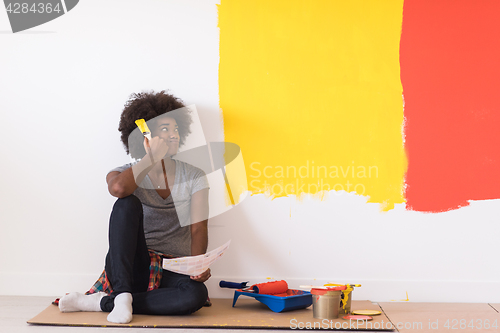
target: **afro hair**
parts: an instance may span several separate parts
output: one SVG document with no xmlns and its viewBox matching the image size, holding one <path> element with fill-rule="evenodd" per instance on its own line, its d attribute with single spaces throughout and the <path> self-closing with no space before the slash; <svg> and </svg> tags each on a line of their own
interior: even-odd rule
<svg viewBox="0 0 500 333">
<path fill-rule="evenodd" d="M 139 131 L 135 122 L 138 119 L 144 119 L 150 128 L 155 126 L 157 117 L 168 114 L 168 116 L 176 120 L 178 127 L 180 139 L 179 146 L 183 145 L 187 136 L 191 133 L 190 128 L 192 121 L 190 111 L 183 103 L 180 99 L 164 91 L 157 92 L 151 91 L 131 94 L 123 109 L 121 116 L 118 130 L 121 132 L 121 140 L 127 153 L 134 159 L 140 159 L 146 155 L 143 145 L 143 137 L 141 132 Z"/>
</svg>

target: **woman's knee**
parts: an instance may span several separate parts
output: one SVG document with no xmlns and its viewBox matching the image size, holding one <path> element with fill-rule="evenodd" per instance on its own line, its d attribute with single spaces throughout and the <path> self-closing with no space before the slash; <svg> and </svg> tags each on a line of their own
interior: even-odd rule
<svg viewBox="0 0 500 333">
<path fill-rule="evenodd" d="M 141 201 L 137 197 L 133 195 L 129 195 L 129 196 L 122 198 L 117 199 L 113 207 L 112 211 L 111 216 L 119 217 L 120 220 L 127 219 L 130 217 L 142 218 L 143 214 L 143 210 Z"/>
<path fill-rule="evenodd" d="M 134 195 L 132 194 L 126 197 L 117 199 L 113 207 L 113 210 L 117 210 L 136 211 L 140 211 L 142 214 L 142 205 L 141 201 Z"/>
<path fill-rule="evenodd" d="M 131 195 L 124 198 L 119 198 L 115 203 L 112 210 L 110 218 L 110 225 L 109 223 L 110 233 L 113 229 L 113 233 L 124 228 L 128 231 L 128 228 L 133 228 L 133 230 L 137 230 L 137 227 L 142 224 L 143 218 L 143 213 L 142 204 L 138 198 L 133 195 Z"/>
</svg>

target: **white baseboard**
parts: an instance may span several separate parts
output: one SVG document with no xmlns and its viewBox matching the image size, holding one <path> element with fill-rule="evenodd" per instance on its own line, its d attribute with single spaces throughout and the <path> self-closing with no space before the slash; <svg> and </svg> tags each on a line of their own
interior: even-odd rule
<svg viewBox="0 0 500 333">
<path fill-rule="evenodd" d="M 363 285 L 353 291 L 353 300 L 369 300 L 373 302 L 406 301 L 408 297 L 409 302 L 448 302 L 471 303 L 500 303 L 500 282 L 494 281 L 418 281 L 404 280 L 386 281 L 374 280 L 355 280 L 351 281 L 338 281 L 342 282 L 357 283 Z M 71 291 L 77 291 L 84 292 L 90 288 L 100 274 L 54 274 L 34 273 L 27 275 L 23 273 L 1 272 L 0 277 L 0 295 L 41 296 L 60 296 Z M 236 282 L 242 282 L 250 280 L 246 278 L 213 276 L 206 283 L 211 298 L 232 298 L 234 294 L 234 289 L 220 288 L 218 284 L 220 280 Z M 311 279 L 287 278 L 289 288 L 296 289 L 301 285 L 311 285 Z M 257 283 L 269 281 L 265 277 L 260 278 L 252 278 L 249 283 Z M 315 280 L 314 284 L 321 285 L 329 281 Z"/>
<path fill-rule="evenodd" d="M 500 303 L 500 282 L 492 281 L 413 281 L 409 280 L 389 281 L 363 280 L 355 280 L 351 281 L 339 281 L 339 283 L 354 283 L 363 285 L 353 291 L 353 300 L 369 300 L 373 302 L 408 301 L 412 302 L 479 303 Z M 219 281 L 223 280 L 235 282 L 243 282 L 249 280 L 240 278 L 213 277 L 206 283 L 210 293 L 210 297 L 217 298 L 232 298 L 234 293 L 232 289 L 220 288 L 218 285 Z M 297 289 L 301 285 L 311 285 L 311 279 L 303 279 L 291 278 L 286 280 L 290 289 Z M 329 282 L 326 280 L 315 280 L 314 285 L 322 285 Z M 269 281 L 264 278 L 260 279 L 253 279 L 249 282 L 257 283 Z"/>
<path fill-rule="evenodd" d="M 32 273 L 27 274 L 23 272 L 17 273 L 10 272 L 4 273 L 3 271 L 0 275 L 0 295 L 39 296 L 63 296 L 66 292 L 77 291 L 84 292 L 88 290 L 98 278 L 100 274 L 62 274 Z"/>
</svg>

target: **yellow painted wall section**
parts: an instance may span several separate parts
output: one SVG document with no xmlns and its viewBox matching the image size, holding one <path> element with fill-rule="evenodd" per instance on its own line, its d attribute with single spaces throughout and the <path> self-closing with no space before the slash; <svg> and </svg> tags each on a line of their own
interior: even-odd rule
<svg viewBox="0 0 500 333">
<path fill-rule="evenodd" d="M 394 204 L 405 202 L 402 191 L 407 163 L 402 139 L 403 109 L 402 88 L 399 69 L 399 45 L 402 22 L 403 1 L 380 0 L 320 1 L 255 1 L 223 0 L 219 6 L 220 48 L 219 86 L 220 104 L 223 115 L 225 140 L 239 145 L 243 154 L 249 190 L 253 193 L 267 193 L 274 197 L 311 193 L 321 198 L 328 190 L 344 191 L 370 197 L 368 202 L 380 203 L 382 211 L 393 208 Z M 234 193 L 236 201 L 240 194 Z"/>
</svg>

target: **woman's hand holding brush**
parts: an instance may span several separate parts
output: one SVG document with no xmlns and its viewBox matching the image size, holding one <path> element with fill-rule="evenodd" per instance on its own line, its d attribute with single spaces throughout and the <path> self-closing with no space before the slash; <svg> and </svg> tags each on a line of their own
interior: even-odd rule
<svg viewBox="0 0 500 333">
<path fill-rule="evenodd" d="M 147 153 L 150 157 L 152 164 L 154 164 L 162 159 L 167 153 L 169 148 L 166 142 L 163 138 L 157 136 L 149 140 L 145 137 L 144 138 L 144 147 Z"/>
</svg>

